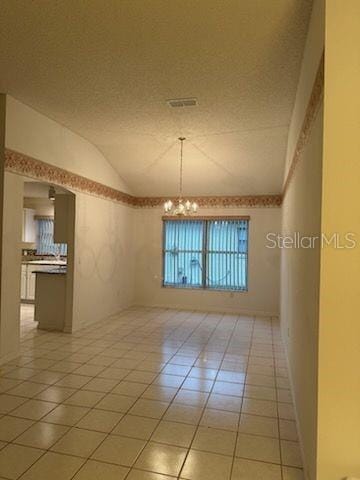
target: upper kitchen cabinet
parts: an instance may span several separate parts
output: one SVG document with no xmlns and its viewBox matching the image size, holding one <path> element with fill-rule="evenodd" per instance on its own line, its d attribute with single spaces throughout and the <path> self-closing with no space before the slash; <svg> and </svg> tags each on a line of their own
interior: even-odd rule
<svg viewBox="0 0 360 480">
<path fill-rule="evenodd" d="M 22 237 L 22 241 L 28 243 L 36 243 L 37 235 L 37 229 L 35 217 L 35 209 L 25 208 L 23 210 L 23 222 Z"/>
<path fill-rule="evenodd" d="M 71 242 L 72 237 L 74 229 L 75 213 L 75 196 L 68 194 L 55 194 L 54 227 L 54 243 L 67 243 Z"/>
</svg>

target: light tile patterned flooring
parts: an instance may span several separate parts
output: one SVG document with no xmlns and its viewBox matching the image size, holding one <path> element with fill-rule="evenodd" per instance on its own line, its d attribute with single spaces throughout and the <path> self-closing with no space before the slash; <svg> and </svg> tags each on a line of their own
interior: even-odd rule
<svg viewBox="0 0 360 480">
<path fill-rule="evenodd" d="M 31 331 L 34 335 L 34 328 L 36 332 L 37 324 L 38 323 L 34 323 L 34 305 L 32 304 L 28 304 L 22 303 L 21 306 L 21 311 L 20 332 L 20 336 L 22 340 L 24 340 L 27 334 L 31 333 Z"/>
<path fill-rule="evenodd" d="M 21 357 L 1 367 L 0 392 L 0 478 L 31 480 L 172 480 L 303 480 L 294 415 L 282 345 L 277 320 L 273 319 L 143 308 L 131 309 L 118 316 L 72 334 L 42 332 L 35 329 L 30 310 L 27 306 L 23 311 Z"/>
</svg>

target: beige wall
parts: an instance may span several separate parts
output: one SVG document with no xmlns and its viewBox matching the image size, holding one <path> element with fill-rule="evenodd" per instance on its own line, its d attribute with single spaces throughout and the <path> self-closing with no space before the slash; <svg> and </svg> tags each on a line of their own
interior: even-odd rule
<svg viewBox="0 0 360 480">
<path fill-rule="evenodd" d="M 22 191 L 23 185 L 20 178 L 4 172 L 4 163 L 3 150 L 5 138 L 5 110 L 6 104 L 4 95 L 0 95 L 0 160 L 1 164 L 0 169 L 0 189 L 1 197 L 0 204 L 1 208 L 0 245 L 1 270 L 0 279 L 0 363 L 7 360 L 11 359 L 18 354 L 19 323 L 17 320 L 20 307 L 20 265 L 21 253 L 20 246 L 22 230 Z M 3 209 L 3 198 L 5 207 Z"/>
<path fill-rule="evenodd" d="M 360 477 L 360 266 L 360 90 L 360 0 L 328 0 L 326 10 L 325 91 L 323 181 L 322 206 L 322 231 L 327 234 L 338 232 L 342 237 L 349 231 L 356 235 L 356 248 L 347 250 L 328 247 L 321 250 L 319 375 L 318 462 L 318 480 L 337 480 L 346 477 Z"/>
<path fill-rule="evenodd" d="M 287 351 L 292 387 L 296 409 L 300 438 L 309 480 L 316 480 L 317 394 L 318 319 L 320 243 L 313 249 L 282 249 L 281 254 L 281 327 Z M 320 236 L 321 196 L 322 127 L 322 111 L 319 112 L 307 146 L 301 158 L 283 204 L 283 217 L 282 234 L 292 236 L 296 231 L 302 236 Z"/>
<path fill-rule="evenodd" d="M 317 446 L 317 390 L 319 285 L 320 271 L 320 243 L 313 249 L 281 249 L 281 329 L 287 352 L 292 388 L 296 407 L 299 435 L 303 453 L 306 478 L 310 480 L 316 480 Z M 321 107 L 318 112 L 305 148 L 302 152 L 293 177 L 283 202 L 282 213 L 282 234 L 291 235 L 297 232 L 302 236 L 320 236 L 321 228 L 321 196 L 323 111 Z M 287 174 L 301 129 L 324 46 L 324 1 L 315 0 L 304 54 L 302 66 L 289 134 L 286 168 Z"/>
<path fill-rule="evenodd" d="M 0 322 L 1 327 L 0 336 L 0 364 L 17 356 L 19 352 L 19 329 L 20 295 L 21 255 L 22 221 L 23 183 L 21 177 L 6 172 L 4 178 L 4 199 L 2 249 L 1 292 L 1 299 Z"/>
<path fill-rule="evenodd" d="M 0 94 L 0 308 L 1 310 L 2 298 L 2 283 L 1 279 L 2 263 L 2 254 L 3 232 L 3 220 L 4 188 L 5 159 L 4 151 L 5 141 L 5 134 L 6 112 L 6 95 L 1 93 Z M 1 335 L 2 322 L 1 313 L 0 316 L 0 333 Z M 1 349 L 0 351 L 0 359 L 1 357 Z"/>
<path fill-rule="evenodd" d="M 65 169 L 123 191 L 129 191 L 128 187 L 115 170 L 106 160 L 99 150 L 89 142 L 58 123 L 39 113 L 8 95 L 7 97 L 6 108 L 6 147 L 28 155 L 51 164 Z"/>
<path fill-rule="evenodd" d="M 201 211 L 206 215 L 250 215 L 249 238 L 249 292 L 221 292 L 198 290 L 186 290 L 161 287 L 162 249 L 162 209 L 142 209 L 136 211 L 135 243 L 136 261 L 136 277 L 135 300 L 138 305 L 153 305 L 194 309 L 202 309 L 226 312 L 236 312 L 263 315 L 276 315 L 279 311 L 279 250 L 266 248 L 266 234 L 270 232 L 280 233 L 281 208 L 260 208 L 238 209 L 205 209 Z"/>
<path fill-rule="evenodd" d="M 77 194 L 76 201 L 75 235 L 74 304 L 74 312 L 73 329 L 77 329 L 86 324 L 97 321 L 115 313 L 133 304 L 134 300 L 134 267 L 135 263 L 133 241 L 134 209 L 111 202 L 82 194 Z"/>
<path fill-rule="evenodd" d="M 306 85 L 311 85 L 322 49 L 319 32 L 323 30 L 325 17 L 325 89 L 323 110 L 319 111 L 306 147 L 303 152 L 283 204 L 283 230 L 285 234 L 297 231 L 305 235 L 321 233 L 329 237 L 336 233 L 343 242 L 346 233 L 352 232 L 358 241 L 354 249 L 337 248 L 333 245 L 311 250 L 283 250 L 281 258 L 281 319 L 283 335 L 286 341 L 295 400 L 304 455 L 306 478 L 313 480 L 338 480 L 360 476 L 360 326 L 359 320 L 360 300 L 360 225 L 359 206 L 360 150 L 359 95 L 360 73 L 360 2 L 356 0 L 326 0 L 326 13 L 319 14 L 323 3 L 316 1 L 303 63 L 302 75 L 300 79 L 297 101 L 303 105 L 295 104 L 292 126 L 289 137 L 289 161 L 292 154 L 301 119 L 301 114 L 307 101 Z"/>
</svg>

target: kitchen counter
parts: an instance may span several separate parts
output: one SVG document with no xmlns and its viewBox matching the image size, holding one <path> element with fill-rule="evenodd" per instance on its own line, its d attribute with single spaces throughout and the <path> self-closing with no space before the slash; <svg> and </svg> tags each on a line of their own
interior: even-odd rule
<svg viewBox="0 0 360 480">
<path fill-rule="evenodd" d="M 24 260 L 23 259 L 22 264 L 39 265 L 55 265 L 64 266 L 68 263 L 66 261 L 62 260 L 28 260 L 30 261 Z"/>
<path fill-rule="evenodd" d="M 50 268 L 47 270 L 34 270 L 33 273 L 37 274 L 41 274 L 62 275 L 66 275 L 67 271 L 66 268 L 63 268 L 60 267 L 56 268 Z"/>
<path fill-rule="evenodd" d="M 21 301 L 25 303 L 34 303 L 36 292 L 36 274 L 46 273 L 66 275 L 66 271 L 67 263 L 65 259 L 57 260 L 54 258 L 37 260 L 32 259 L 27 260 L 23 258 L 21 270 Z"/>
<path fill-rule="evenodd" d="M 35 307 L 35 321 L 38 321 L 38 329 L 63 331 L 65 323 L 66 307 L 66 278 L 67 280 L 66 269 L 57 267 L 59 268 L 51 268 L 47 270 L 35 271 L 36 280 Z"/>
</svg>

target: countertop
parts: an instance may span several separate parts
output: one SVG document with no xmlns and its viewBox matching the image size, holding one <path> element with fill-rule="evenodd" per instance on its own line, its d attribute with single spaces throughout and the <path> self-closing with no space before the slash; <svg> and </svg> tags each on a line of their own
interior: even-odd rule
<svg viewBox="0 0 360 480">
<path fill-rule="evenodd" d="M 60 275 L 64 275 L 67 273 L 67 269 L 63 267 L 60 266 L 56 268 L 50 268 L 46 270 L 34 270 L 33 273 L 38 274 L 43 274 Z"/>
<path fill-rule="evenodd" d="M 59 266 L 66 266 L 67 264 L 67 262 L 63 260 L 33 260 L 29 261 L 22 261 L 22 264 L 33 265 L 40 265 Z"/>
</svg>

